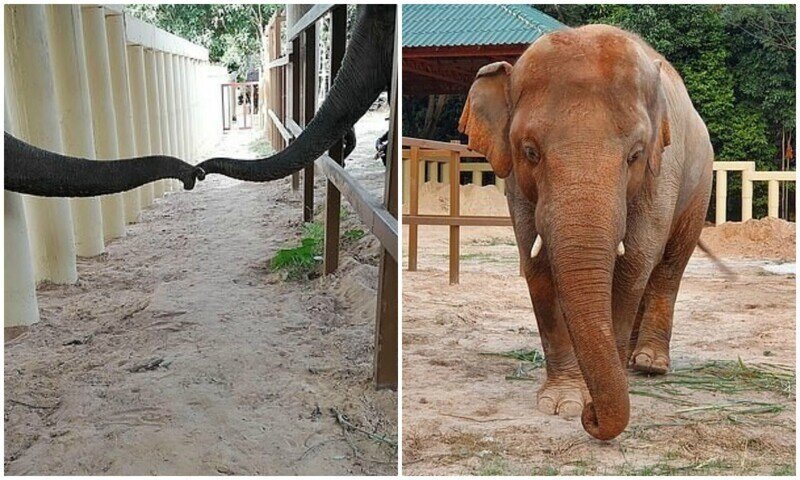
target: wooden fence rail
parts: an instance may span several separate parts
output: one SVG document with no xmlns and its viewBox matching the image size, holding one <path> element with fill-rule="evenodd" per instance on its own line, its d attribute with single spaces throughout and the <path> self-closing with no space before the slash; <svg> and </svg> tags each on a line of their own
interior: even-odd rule
<svg viewBox="0 0 800 480">
<path fill-rule="evenodd" d="M 396 132 L 398 125 L 396 102 L 391 103 L 390 129 L 392 133 L 387 158 L 384 197 L 382 201 L 375 198 L 343 168 L 343 145 L 340 141 L 303 171 L 303 221 L 314 221 L 314 174 L 315 166 L 326 179 L 323 269 L 325 274 L 333 273 L 338 269 L 340 240 L 340 208 L 342 195 L 351 205 L 362 222 L 379 241 L 382 247 L 377 298 L 375 352 L 373 380 L 377 388 L 397 388 L 397 315 L 398 238 L 399 233 L 396 195 L 397 191 L 398 139 Z M 283 148 L 296 139 L 311 120 L 316 110 L 316 83 L 320 77 L 316 57 L 318 49 L 317 21 L 328 14 L 330 18 L 330 38 L 331 78 L 335 77 L 343 59 L 346 45 L 346 5 L 315 5 L 286 32 L 286 45 L 283 49 L 276 41 L 270 40 L 267 63 L 269 86 L 266 117 L 268 121 L 267 134 L 274 147 Z M 279 37 L 285 21 L 281 14 L 268 27 L 269 34 L 273 40 Z M 391 99 L 397 99 L 398 64 L 395 59 Z M 292 183 L 294 191 L 299 189 L 299 174 L 294 174 Z"/>
<path fill-rule="evenodd" d="M 403 215 L 403 224 L 409 225 L 408 234 L 408 271 L 416 271 L 418 256 L 418 229 L 420 225 L 448 225 L 450 230 L 449 243 L 449 277 L 451 285 L 459 283 L 460 233 L 459 228 L 465 226 L 512 226 L 509 216 L 482 216 L 462 215 L 459 208 L 460 196 L 461 172 L 472 172 L 471 181 L 479 186 L 483 184 L 483 172 L 491 172 L 491 166 L 487 163 L 463 163 L 462 159 L 484 159 L 483 155 L 470 149 L 464 144 L 403 137 L 403 200 L 408 206 L 409 215 Z M 768 181 L 768 216 L 778 218 L 779 182 L 796 182 L 796 171 L 755 171 L 755 162 L 745 161 L 715 161 L 713 167 L 716 174 L 716 225 L 726 222 L 727 182 L 727 171 L 742 171 L 742 222 L 752 218 L 753 182 Z M 426 172 L 429 181 L 449 183 L 450 210 L 448 215 L 419 215 L 419 185 L 425 181 Z M 502 193 L 505 187 L 501 179 L 496 179 L 495 184 Z M 439 164 L 444 167 L 442 171 L 445 175 L 439 175 Z"/>
</svg>

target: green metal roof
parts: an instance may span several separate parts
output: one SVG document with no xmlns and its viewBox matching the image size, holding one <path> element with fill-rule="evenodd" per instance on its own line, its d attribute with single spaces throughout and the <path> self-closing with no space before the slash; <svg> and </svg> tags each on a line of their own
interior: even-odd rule
<svg viewBox="0 0 800 480">
<path fill-rule="evenodd" d="M 534 8 L 526 5 L 482 4 L 478 5 L 430 4 L 404 4 L 403 9 L 403 26 L 402 34 L 404 47 L 427 47 L 489 45 L 528 44 L 547 32 L 566 27 L 562 23 Z"/>
</svg>

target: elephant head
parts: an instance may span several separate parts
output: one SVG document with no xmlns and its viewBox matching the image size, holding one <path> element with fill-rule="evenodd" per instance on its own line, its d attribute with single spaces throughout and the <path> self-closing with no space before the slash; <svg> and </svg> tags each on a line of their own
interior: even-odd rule
<svg viewBox="0 0 800 480">
<path fill-rule="evenodd" d="M 40 149 L 18 139 L 4 131 L 5 178 L 4 188 L 13 192 L 49 197 L 87 197 L 122 192 L 160 179 L 173 178 L 182 181 L 185 189 L 190 190 L 194 187 L 196 179 L 204 179 L 204 172 L 200 169 L 173 157 L 165 156 L 151 156 L 120 160 L 100 161 L 71 157 Z"/>
<path fill-rule="evenodd" d="M 648 181 L 659 174 L 662 150 L 670 143 L 667 103 L 661 76 L 677 74 L 637 37 L 612 27 L 596 25 L 560 30 L 541 37 L 527 49 L 514 66 L 502 61 L 481 68 L 470 90 L 459 124 L 459 130 L 469 135 L 469 147 L 484 154 L 498 177 L 513 175 L 521 191 L 535 206 L 535 227 L 538 235 L 530 256 L 543 252 L 548 260 L 557 293 L 576 356 L 593 401 L 584 407 L 582 421 L 585 430 L 598 439 L 612 439 L 627 427 L 630 408 L 626 372 L 620 360 L 612 324 L 612 282 L 617 255 L 624 254 L 624 241 L 629 204 L 637 195 L 646 196 Z"/>
<path fill-rule="evenodd" d="M 354 147 L 352 127 L 367 111 L 377 97 L 391 85 L 394 43 L 395 15 L 395 5 L 360 5 L 356 22 L 341 66 L 327 96 L 314 117 L 300 136 L 285 149 L 272 156 L 256 160 L 243 160 L 219 157 L 206 160 L 198 165 L 207 173 L 218 173 L 242 180 L 263 182 L 283 178 L 310 165 L 336 142 L 346 137 L 345 157 Z"/>
</svg>

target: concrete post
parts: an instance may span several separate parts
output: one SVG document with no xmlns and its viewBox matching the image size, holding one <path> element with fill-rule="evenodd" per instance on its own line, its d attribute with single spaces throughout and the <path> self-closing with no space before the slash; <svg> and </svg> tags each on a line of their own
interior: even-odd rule
<svg viewBox="0 0 800 480">
<path fill-rule="evenodd" d="M 188 147 L 186 133 L 187 127 L 185 119 L 186 107 L 184 95 L 186 87 L 184 73 L 181 67 L 182 64 L 181 57 L 177 55 L 171 55 L 173 70 L 173 96 L 175 101 L 176 131 L 178 150 L 176 156 L 188 162 Z M 173 179 L 172 184 L 173 190 L 180 190 Z"/>
<path fill-rule="evenodd" d="M 4 190 L 4 326 L 9 327 L 30 325 L 39 321 L 38 304 L 36 296 L 36 288 L 22 195 Z M 11 133 L 15 132 L 9 110 L 8 88 L 5 91 L 4 128 Z M 6 76 L 10 72 L 6 66 Z"/>
<path fill-rule="evenodd" d="M 168 54 L 158 50 L 157 54 L 157 63 L 159 71 L 159 105 L 161 110 L 162 154 L 171 155 L 173 151 L 173 142 L 170 128 L 171 118 L 168 98 L 171 92 L 171 83 L 167 71 L 167 67 L 172 64 L 168 59 Z M 167 191 L 171 190 L 167 180 L 161 180 L 163 191 Z"/>
<path fill-rule="evenodd" d="M 58 152 L 63 150 L 60 129 L 53 108 L 56 104 L 52 67 L 49 56 L 49 43 L 44 5 L 6 5 L 4 13 L 5 31 L 5 91 L 7 108 L 16 122 L 14 131 L 23 139 L 36 146 Z M 73 223 L 70 205 L 66 198 L 26 197 L 24 201 L 30 245 L 36 279 L 62 284 L 73 283 L 77 280 Z M 12 217 L 12 229 L 20 230 L 20 223 L 16 212 Z M 18 252 L 6 250 L 6 259 L 13 263 Z"/>
<path fill-rule="evenodd" d="M 56 111 L 61 128 L 64 153 L 85 158 L 95 158 L 94 139 L 91 121 L 91 111 L 81 19 L 80 7 L 76 5 L 49 5 L 46 10 L 50 35 L 50 55 L 54 72 L 54 85 L 58 107 Z M 88 198 L 74 198 L 70 200 L 74 224 L 75 249 L 78 256 L 89 257 L 101 254 L 105 249 L 103 233 L 101 204 L 98 196 Z"/>
<path fill-rule="evenodd" d="M 150 129 L 150 154 L 154 155 L 164 152 L 161 122 L 163 122 L 161 108 L 161 96 L 160 92 L 162 71 L 158 62 L 158 52 L 149 48 L 144 50 L 144 60 L 147 79 L 147 110 L 148 122 Z M 153 198 L 159 198 L 164 196 L 164 180 L 159 180 L 153 183 Z"/>
<path fill-rule="evenodd" d="M 168 111 L 168 124 L 170 139 L 170 155 L 181 157 L 181 148 L 179 128 L 179 124 L 178 101 L 177 97 L 179 91 L 176 80 L 176 67 L 175 55 L 167 53 L 164 54 L 166 78 L 166 99 Z M 174 185 L 170 181 L 167 185 L 169 191 L 174 190 Z"/>
<path fill-rule="evenodd" d="M 125 42 L 125 26 L 122 14 L 115 13 L 105 17 L 113 97 L 118 141 L 118 150 L 120 158 L 130 158 L 136 156 L 135 143 L 133 129 L 133 116 L 130 97 L 129 72 L 127 66 L 127 56 Z M 141 207 L 139 187 L 123 193 L 125 210 L 125 223 L 135 223 L 139 221 Z"/>
<path fill-rule="evenodd" d="M 727 171 L 723 170 L 716 170 L 716 191 L 715 195 L 716 199 L 716 215 L 715 220 L 716 226 L 726 222 L 727 191 Z"/>
<path fill-rule="evenodd" d="M 779 180 L 768 180 L 768 217 L 778 218 L 779 214 Z"/>
<path fill-rule="evenodd" d="M 742 173 L 742 185 L 741 189 L 742 193 L 742 205 L 741 209 L 742 213 L 742 223 L 752 219 L 753 184 L 752 180 L 750 178 L 750 170 L 744 170 Z"/>
<path fill-rule="evenodd" d="M 119 159 L 118 141 L 111 83 L 111 73 L 103 6 L 82 6 L 82 20 L 92 112 L 92 120 L 94 128 L 96 158 L 103 160 Z M 102 196 L 101 201 L 105 239 L 110 239 L 125 236 L 124 200 L 121 193 Z"/>
<path fill-rule="evenodd" d="M 191 133 L 191 126 L 192 120 L 190 98 L 190 81 L 188 67 L 188 61 L 186 57 L 179 57 L 179 61 L 181 76 L 181 88 L 180 92 L 182 100 L 183 110 L 183 123 L 185 150 L 185 161 L 192 163 L 194 159 L 192 150 L 193 140 Z"/>
<path fill-rule="evenodd" d="M 137 156 L 149 155 L 151 151 L 151 144 L 149 118 L 147 83 L 145 71 L 145 59 L 144 50 L 141 45 L 127 45 L 128 68 L 130 83 L 132 114 L 134 118 L 133 127 Z M 140 202 L 143 207 L 151 205 L 153 198 L 153 183 L 140 187 Z"/>
</svg>

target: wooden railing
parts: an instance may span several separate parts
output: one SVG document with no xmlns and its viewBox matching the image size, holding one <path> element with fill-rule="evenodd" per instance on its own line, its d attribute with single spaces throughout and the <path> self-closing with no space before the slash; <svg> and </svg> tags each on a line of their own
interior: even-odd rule
<svg viewBox="0 0 800 480">
<path fill-rule="evenodd" d="M 458 142 L 445 142 L 403 137 L 403 201 L 408 207 L 408 215 L 403 215 L 403 224 L 409 225 L 408 234 L 408 271 L 416 271 L 418 255 L 418 229 L 420 225 L 446 225 L 450 227 L 449 244 L 449 277 L 451 285 L 459 282 L 460 226 L 512 226 L 509 216 L 484 216 L 462 215 L 460 211 L 460 184 L 461 172 L 472 172 L 472 183 L 481 186 L 483 182 L 483 172 L 491 172 L 491 166 L 485 162 L 462 163 L 462 159 L 484 159 L 483 155 Z M 768 181 L 768 217 L 778 217 L 779 192 L 779 182 L 796 182 L 796 172 L 755 171 L 755 162 L 743 161 L 715 161 L 713 167 L 716 172 L 717 185 L 716 192 L 716 224 L 726 222 L 725 211 L 727 199 L 727 171 L 742 171 L 742 221 L 752 219 L 752 201 L 753 181 Z M 427 173 L 428 181 L 449 183 L 450 208 L 448 215 L 419 215 L 419 185 L 424 182 Z M 505 187 L 502 179 L 496 179 L 495 184 L 502 193 Z M 439 176 L 439 164 L 444 167 Z"/>
<path fill-rule="evenodd" d="M 325 274 L 335 273 L 339 265 L 341 196 L 345 197 L 369 231 L 375 235 L 382 247 L 377 298 L 374 373 L 374 381 L 377 388 L 397 388 L 398 307 L 397 303 L 398 253 L 397 188 L 398 139 L 397 102 L 391 103 L 390 129 L 391 135 L 387 157 L 384 196 L 383 201 L 376 199 L 354 178 L 343 167 L 343 145 L 340 141 L 303 171 L 303 219 L 307 222 L 314 220 L 314 166 L 326 177 L 326 185 L 323 268 Z M 267 101 L 268 135 L 276 148 L 281 148 L 295 140 L 312 119 L 316 109 L 316 82 L 319 77 L 316 60 L 317 46 L 316 22 L 326 14 L 330 15 L 331 79 L 335 77 L 343 59 L 346 45 L 346 5 L 315 5 L 286 32 L 287 54 L 282 57 L 280 46 L 273 42 L 268 50 L 269 94 Z M 281 18 L 269 25 L 271 38 L 279 38 L 284 23 Z M 398 64 L 395 58 L 391 99 L 397 99 Z M 299 173 L 293 176 L 293 189 L 299 188 Z"/>
</svg>

